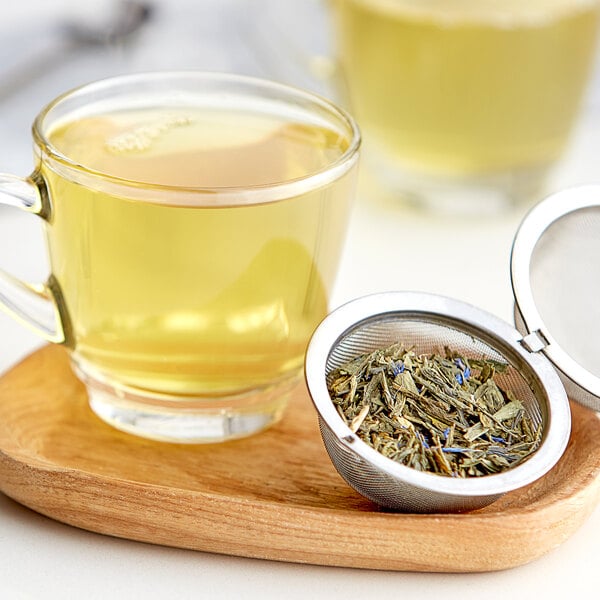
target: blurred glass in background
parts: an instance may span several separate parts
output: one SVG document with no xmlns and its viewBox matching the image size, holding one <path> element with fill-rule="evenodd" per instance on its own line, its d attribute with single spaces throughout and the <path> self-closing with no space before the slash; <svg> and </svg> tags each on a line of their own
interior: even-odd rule
<svg viewBox="0 0 600 600">
<path fill-rule="evenodd" d="M 447 212 L 462 211 L 488 212 L 519 202 L 537 200 L 545 193 L 548 172 L 565 152 L 593 64 L 600 11 L 598 0 L 361 0 L 331 0 L 340 71 L 347 85 L 348 99 L 365 135 L 365 156 L 376 175 L 402 198 Z"/>
</svg>

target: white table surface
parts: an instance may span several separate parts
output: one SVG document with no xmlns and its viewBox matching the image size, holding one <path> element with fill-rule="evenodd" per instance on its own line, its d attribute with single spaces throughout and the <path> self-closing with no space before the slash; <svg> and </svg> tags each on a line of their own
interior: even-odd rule
<svg viewBox="0 0 600 600">
<path fill-rule="evenodd" d="M 111 538 L 62 525 L 29 510 L 0 494 L 0 598 L 261 598 L 312 598 L 385 597 L 504 598 L 579 597 L 599 589 L 600 507 L 571 538 L 550 553 L 525 566 L 498 573 L 460 575 L 382 572 L 281 563 L 166 548 Z M 319 52 L 327 50 L 319 1 L 315 0 L 282 3 L 233 0 L 174 0 L 169 3 L 155 0 L 158 14 L 130 48 L 78 52 L 24 88 L 0 101 L 0 170 L 25 175 L 31 170 L 29 124 L 42 105 L 61 91 L 88 80 L 123 72 L 171 68 L 194 68 L 235 71 L 278 78 L 319 89 L 293 60 L 272 62 L 272 44 L 285 43 L 293 56 L 294 44 L 308 44 Z M 512 298 L 508 267 L 511 241 L 527 207 L 487 220 L 435 216 L 412 212 L 378 193 L 363 179 L 332 306 L 362 294 L 385 290 L 426 290 L 462 299 L 512 321 Z M 0 87 L 6 77 L 8 63 L 27 59 L 52 44 L 54 27 L 66 14 L 80 19 L 103 18 L 111 3 L 99 1 L 57 0 L 23 0 L 4 5 L 0 27 Z M 34 281 L 45 276 L 47 267 L 40 227 L 35 218 L 6 208 L 0 210 L 0 266 Z M 595 84 L 585 104 L 583 116 L 568 154 L 556 172 L 550 186 L 552 190 L 582 183 L 598 182 L 597 149 L 600 132 L 600 104 Z M 0 313 L 0 372 L 10 367 L 41 344 L 33 335 Z M 269 5 L 269 23 L 284 23 L 285 36 L 264 35 L 265 20 L 253 20 L 250 8 Z M 255 44 L 262 37 L 262 48 Z"/>
</svg>

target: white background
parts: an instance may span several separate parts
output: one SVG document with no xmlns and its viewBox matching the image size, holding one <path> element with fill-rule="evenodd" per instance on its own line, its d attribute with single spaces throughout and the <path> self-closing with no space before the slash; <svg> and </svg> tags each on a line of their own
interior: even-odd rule
<svg viewBox="0 0 600 600">
<path fill-rule="evenodd" d="M 337 598 L 360 597 L 529 598 L 549 595 L 575 597 L 599 588 L 600 509 L 596 509 L 581 529 L 554 551 L 528 565 L 496 574 L 444 575 L 368 571 L 278 563 L 164 548 L 100 536 L 60 524 L 30 511 L 0 494 L 0 598 L 298 598 Z M 21 71 L 55 50 L 60 42 L 61 23 L 71 20 L 91 25 L 109 20 L 113 2 L 70 0 L 23 0 L 4 4 L 0 30 L 0 170 L 26 176 L 31 169 L 30 124 L 40 108 L 57 94 L 80 83 L 119 73 L 173 68 L 233 71 L 279 79 L 327 93 L 322 84 L 309 76 L 303 64 L 307 54 L 329 52 L 321 2 L 314 0 L 279 2 L 231 0 L 155 0 L 155 17 L 129 46 L 105 49 L 82 48 L 56 60 L 53 67 L 18 89 L 5 91 L 16 65 Z M 357 296 L 383 290 L 425 290 L 463 299 L 512 322 L 512 294 L 509 275 L 509 257 L 512 239 L 527 207 L 486 219 L 414 213 L 375 189 L 363 178 L 332 307 Z M 47 267 L 39 225 L 33 217 L 0 207 L 0 266 L 30 280 L 44 279 Z M 580 183 L 600 183 L 596 156 L 600 135 L 600 84 L 594 81 L 585 103 L 583 114 L 568 153 L 549 184 L 552 191 Z M 0 313 L 0 371 L 5 370 L 41 343 L 32 335 Z"/>
</svg>

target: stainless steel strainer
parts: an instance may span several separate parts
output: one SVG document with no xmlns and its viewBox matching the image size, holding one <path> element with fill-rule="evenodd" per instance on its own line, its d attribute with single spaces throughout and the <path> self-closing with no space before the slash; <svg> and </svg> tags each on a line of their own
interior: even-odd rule
<svg viewBox="0 0 600 600">
<path fill-rule="evenodd" d="M 470 510 L 490 503 L 506 492 L 519 488 L 542 476 L 558 461 L 566 446 L 570 431 L 570 414 L 567 396 L 597 411 L 600 407 L 600 184 L 570 189 L 554 194 L 536 206 L 525 218 L 515 237 L 511 259 L 511 273 L 515 302 L 515 329 L 492 315 L 461 302 L 434 295 L 405 292 L 386 293 L 360 298 L 341 307 L 329 315 L 315 332 L 307 350 L 305 372 L 309 390 L 318 413 L 323 441 L 335 466 L 345 480 L 359 492 L 384 507 L 415 512 Z M 399 341 L 420 353 L 439 351 L 446 345 L 467 356 L 505 361 L 508 367 L 503 384 L 520 396 L 532 420 L 543 425 L 543 442 L 531 457 L 519 465 L 502 473 L 469 479 L 456 479 L 417 471 L 386 458 L 359 439 L 337 413 L 327 391 L 327 377 L 331 371 L 353 357 Z"/>
<path fill-rule="evenodd" d="M 384 507 L 413 512 L 437 512 L 470 510 L 487 505 L 508 491 L 524 486 L 542 476 L 558 461 L 566 446 L 570 431 L 570 412 L 566 394 L 559 378 L 547 359 L 531 349 L 518 331 L 501 320 L 468 304 L 436 295 L 406 292 L 392 292 L 363 297 L 342 306 L 330 314 L 316 330 L 308 347 L 305 364 L 305 374 L 310 394 L 318 412 L 322 438 L 334 465 L 343 478 L 361 494 Z M 507 364 L 507 369 L 498 382 L 518 395 L 534 423 L 543 426 L 542 443 L 534 454 L 520 465 L 498 474 L 462 479 L 421 472 L 392 461 L 376 451 L 354 434 L 335 409 L 327 390 L 327 377 L 332 370 L 352 358 L 399 341 L 419 353 L 441 352 L 445 345 L 468 357 L 493 359 Z"/>
<path fill-rule="evenodd" d="M 518 329 L 528 336 L 532 347 L 546 355 L 558 371 L 569 397 L 594 410 L 600 411 L 600 185 L 579 187 L 555 193 L 537 206 L 527 215 L 515 237 L 511 260 L 511 272 L 515 303 L 515 320 Z"/>
</svg>

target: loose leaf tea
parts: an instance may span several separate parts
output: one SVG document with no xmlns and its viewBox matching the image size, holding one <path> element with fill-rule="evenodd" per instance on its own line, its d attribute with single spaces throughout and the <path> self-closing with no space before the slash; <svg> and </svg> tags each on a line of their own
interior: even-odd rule
<svg viewBox="0 0 600 600">
<path fill-rule="evenodd" d="M 481 476 L 500 472 L 520 463 L 538 447 L 541 441 L 542 427 L 534 425 L 522 404 L 510 390 L 502 389 L 495 380 L 496 374 L 506 371 L 507 365 L 496 361 L 467 358 L 445 348 L 445 354 L 418 355 L 398 344 L 359 356 L 331 372 L 328 378 L 329 393 L 339 413 L 354 433 L 384 456 L 415 469 L 453 477 Z"/>
</svg>

